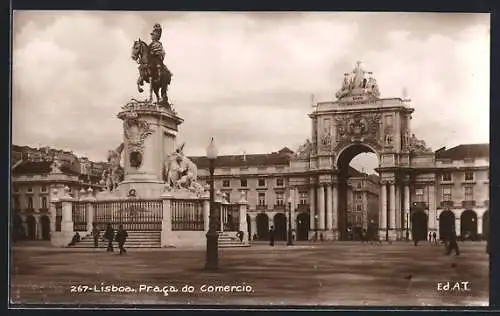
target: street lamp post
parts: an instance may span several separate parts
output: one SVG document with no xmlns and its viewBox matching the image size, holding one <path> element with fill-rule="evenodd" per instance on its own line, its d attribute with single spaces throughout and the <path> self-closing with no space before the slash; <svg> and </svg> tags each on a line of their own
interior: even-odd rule
<svg viewBox="0 0 500 316">
<path fill-rule="evenodd" d="M 214 197 L 214 177 L 215 161 L 217 157 L 218 152 L 212 137 L 209 145 L 206 150 L 207 157 L 210 163 L 209 168 L 210 176 L 209 180 L 210 184 L 209 221 L 209 229 L 206 235 L 207 242 L 206 255 L 206 261 L 205 270 L 218 270 L 218 236 L 216 227 L 217 225 L 216 220 Z"/>
<path fill-rule="evenodd" d="M 287 245 L 293 245 L 292 225 L 292 202 L 291 198 L 289 198 L 288 203 L 289 212 L 288 229 L 288 240 Z"/>
</svg>

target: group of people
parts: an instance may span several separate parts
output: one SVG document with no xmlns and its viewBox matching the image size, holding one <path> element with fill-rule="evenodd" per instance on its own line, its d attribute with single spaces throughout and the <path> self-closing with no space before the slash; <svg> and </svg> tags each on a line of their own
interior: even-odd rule
<svg viewBox="0 0 500 316">
<path fill-rule="evenodd" d="M 112 223 L 108 223 L 105 231 L 103 237 L 108 243 L 106 252 L 113 252 L 114 250 L 113 241 L 117 242 L 121 254 L 126 253 L 126 249 L 124 247 L 126 240 L 128 236 L 128 232 L 122 227 L 124 226 L 120 224 L 116 233 L 111 224 Z M 94 243 L 94 248 L 98 248 L 99 244 L 99 240 L 101 236 L 101 232 L 96 224 L 94 222 L 92 231 L 92 235 Z M 81 238 L 78 232 L 76 232 L 68 246 L 75 246 L 81 239 Z"/>
</svg>

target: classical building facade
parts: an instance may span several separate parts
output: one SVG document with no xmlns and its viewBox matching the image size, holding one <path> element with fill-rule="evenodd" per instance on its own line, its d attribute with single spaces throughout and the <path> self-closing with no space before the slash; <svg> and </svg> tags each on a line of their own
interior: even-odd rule
<svg viewBox="0 0 500 316">
<path fill-rule="evenodd" d="M 225 194 L 231 202 L 237 202 L 244 191 L 248 202 L 248 212 L 249 234 L 255 238 L 262 240 L 268 239 L 269 229 L 274 226 L 277 239 L 286 240 L 289 224 L 295 232 L 297 240 L 308 240 L 311 228 L 311 191 L 308 186 L 294 185 L 290 182 L 290 163 L 296 158 L 296 154 L 286 147 L 279 151 L 268 154 L 234 155 L 219 156 L 216 161 L 216 167 L 214 175 L 214 183 L 215 189 Z M 364 174 L 350 167 L 349 174 L 349 197 L 348 211 L 352 228 L 367 229 L 370 219 L 372 225 L 377 226 L 378 220 L 375 216 L 378 212 L 378 196 L 378 190 L 374 190 L 378 185 L 378 176 Z M 199 169 L 199 179 L 208 182 L 208 160 L 204 157 L 190 157 Z M 316 216 L 312 221 L 318 221 Z M 291 223 L 289 223 L 289 216 L 291 216 Z"/>
<path fill-rule="evenodd" d="M 95 193 L 103 188 L 99 183 L 103 172 L 106 167 L 106 163 L 95 163 L 90 161 L 85 157 L 78 157 L 71 152 L 48 148 L 37 148 L 13 146 L 12 151 L 12 198 L 11 202 L 12 210 L 12 225 L 13 231 L 12 239 L 17 240 L 21 239 L 36 240 L 50 240 L 49 200 L 49 195 L 52 189 L 58 189 L 62 193 L 64 187 L 68 187 L 72 197 L 78 198 L 83 188 L 87 193 L 90 187 Z"/>
<path fill-rule="evenodd" d="M 244 191 L 249 204 L 247 216 L 249 234 L 267 240 L 269 230 L 273 225 L 278 239 L 285 239 L 289 224 L 295 232 L 297 240 L 306 240 L 318 235 L 327 240 L 352 240 L 360 231 L 367 230 L 384 240 L 423 239 L 434 232 L 441 238 L 445 238 L 454 231 L 463 239 L 478 239 L 487 236 L 489 231 L 489 144 L 464 144 L 448 149 L 444 147 L 435 151 L 427 147 L 425 142 L 416 137 L 411 127 L 413 109 L 408 98 L 381 98 L 377 82 L 372 73 L 364 70 L 359 62 L 351 73 L 346 73 L 341 89 L 336 93 L 336 100 L 316 103 L 309 116 L 311 120 L 311 137 L 295 152 L 287 148 L 268 154 L 220 156 L 216 160 L 215 183 L 216 189 L 226 193 L 231 202 L 236 202 Z M 80 190 L 90 187 L 100 190 L 99 183 L 102 172 L 108 167 L 61 151 L 15 147 L 13 153 L 13 203 L 15 227 L 26 227 L 29 236 L 43 237 L 47 200 L 43 198 L 52 187 L 67 186 L 77 195 Z M 378 176 L 360 173 L 349 166 L 354 156 L 366 152 L 374 153 L 379 161 Z M 199 169 L 198 176 L 208 181 L 208 160 L 204 157 L 190 157 Z M 156 168 L 162 165 L 151 157 L 148 163 Z M 163 148 L 169 149 L 173 143 L 169 140 Z"/>
</svg>

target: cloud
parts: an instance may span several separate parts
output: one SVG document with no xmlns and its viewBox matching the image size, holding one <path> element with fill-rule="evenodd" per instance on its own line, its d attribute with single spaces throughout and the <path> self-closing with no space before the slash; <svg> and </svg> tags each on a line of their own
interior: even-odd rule
<svg viewBox="0 0 500 316">
<path fill-rule="evenodd" d="M 352 70 L 356 60 L 362 59 L 366 68 L 374 72 L 384 97 L 400 96 L 403 87 L 407 87 L 415 110 L 412 128 L 434 148 L 472 142 L 489 142 L 489 17 L 485 15 L 334 13 L 268 14 L 264 13 L 130 12 L 17 12 L 14 16 L 13 85 L 13 141 L 17 144 L 35 146 L 39 144 L 71 149 L 101 161 L 107 151 L 122 140 L 121 121 L 115 117 L 122 105 L 132 98 L 146 98 L 136 90 L 137 67 L 129 56 L 132 42 L 138 38 L 148 39 L 153 23 L 160 22 L 163 27 L 162 41 L 166 50 L 166 63 L 174 75 L 168 95 L 185 121 L 181 126 L 179 139 L 187 142 L 187 154 L 203 155 L 210 135 L 217 138 L 222 153 L 246 152 L 251 153 L 276 151 L 285 146 L 295 149 L 310 135 L 310 95 L 314 93 L 317 101 L 331 100 L 339 87 L 344 73 Z"/>
</svg>

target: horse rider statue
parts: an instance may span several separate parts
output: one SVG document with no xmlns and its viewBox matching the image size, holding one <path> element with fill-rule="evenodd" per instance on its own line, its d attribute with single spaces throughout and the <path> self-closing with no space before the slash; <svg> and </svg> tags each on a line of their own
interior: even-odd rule
<svg viewBox="0 0 500 316">
<path fill-rule="evenodd" d="M 150 91 L 149 102 L 152 102 L 152 92 L 154 91 L 157 99 L 157 103 L 164 106 L 169 107 L 167 92 L 168 86 L 171 82 L 172 74 L 168 68 L 164 65 L 165 51 L 161 42 L 162 29 L 160 24 L 155 24 L 151 33 L 151 42 L 149 45 L 144 42 L 140 38 L 134 42 L 132 49 L 132 59 L 138 62 L 139 66 L 139 76 L 137 80 L 137 86 L 140 93 L 144 91 L 141 87 L 146 82 L 150 84 Z"/>
</svg>

